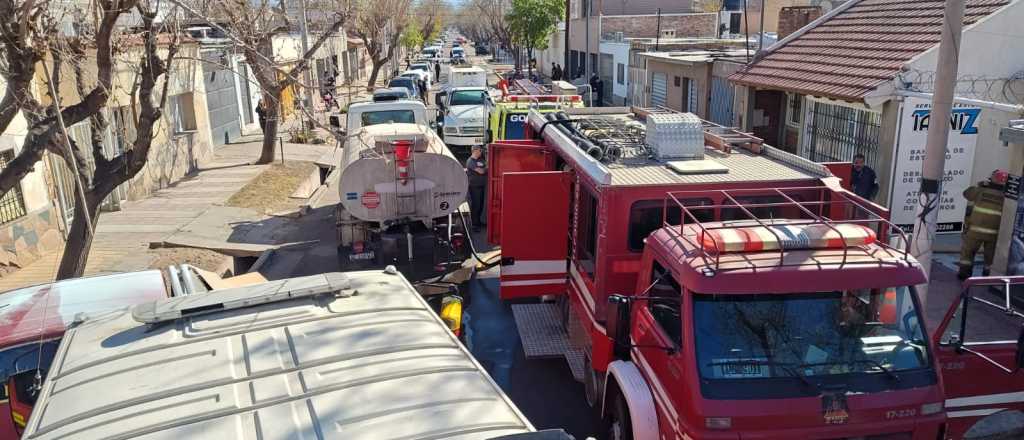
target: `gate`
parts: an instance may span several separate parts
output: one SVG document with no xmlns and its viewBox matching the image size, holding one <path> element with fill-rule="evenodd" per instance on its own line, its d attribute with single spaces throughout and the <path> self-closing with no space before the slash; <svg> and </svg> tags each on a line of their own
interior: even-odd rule
<svg viewBox="0 0 1024 440">
<path fill-rule="evenodd" d="M 864 155 L 866 165 L 878 170 L 881 113 L 877 112 L 814 101 L 808 101 L 812 103 L 808 112 L 807 141 L 804 147 L 804 156 L 816 162 L 850 162 L 855 154 L 860 153 Z"/>
<path fill-rule="evenodd" d="M 661 106 L 663 107 L 667 105 L 667 75 L 663 73 L 652 73 L 652 80 L 650 102 L 650 106 L 654 107 Z"/>
<path fill-rule="evenodd" d="M 733 106 L 735 89 L 726 78 L 718 77 L 712 77 L 711 96 L 709 114 L 709 119 L 714 123 L 725 126 L 733 126 L 734 117 Z"/>
<path fill-rule="evenodd" d="M 212 140 L 215 145 L 222 145 L 240 137 L 241 133 L 237 93 L 235 87 L 235 74 L 229 67 L 224 65 L 225 60 L 220 51 L 213 51 L 202 54 L 204 60 L 202 64 Z"/>
</svg>

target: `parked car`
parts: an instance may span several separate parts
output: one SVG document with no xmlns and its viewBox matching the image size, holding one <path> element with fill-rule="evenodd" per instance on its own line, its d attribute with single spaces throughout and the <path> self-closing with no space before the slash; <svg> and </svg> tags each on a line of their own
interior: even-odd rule
<svg viewBox="0 0 1024 440">
<path fill-rule="evenodd" d="M 383 102 L 410 99 L 409 91 L 403 87 L 395 87 L 391 88 L 386 88 L 378 89 L 373 92 L 373 102 Z"/>
<path fill-rule="evenodd" d="M 475 47 L 475 53 L 478 55 L 489 55 L 489 52 L 485 45 L 479 45 Z"/>
<path fill-rule="evenodd" d="M 428 87 L 438 79 L 433 78 L 433 73 L 432 66 L 428 63 L 423 63 L 413 63 L 409 66 L 409 70 L 417 71 L 421 71 L 426 74 L 427 82 Z"/>
<path fill-rule="evenodd" d="M 429 89 L 431 85 L 430 79 L 426 71 L 410 69 L 411 70 L 407 70 L 400 74 L 400 77 L 406 77 L 411 78 L 417 81 L 423 82 L 424 86 Z"/>
<path fill-rule="evenodd" d="M 421 96 L 419 88 L 415 79 L 406 77 L 397 77 L 388 82 L 388 88 L 399 87 L 405 88 L 409 93 L 409 98 L 414 99 L 420 99 Z"/>
</svg>

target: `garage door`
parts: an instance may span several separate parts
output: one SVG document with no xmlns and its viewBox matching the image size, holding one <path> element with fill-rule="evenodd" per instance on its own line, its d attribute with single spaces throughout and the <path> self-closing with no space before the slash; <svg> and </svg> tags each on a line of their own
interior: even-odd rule
<svg viewBox="0 0 1024 440">
<path fill-rule="evenodd" d="M 667 75 L 663 73 L 652 73 L 651 99 L 650 106 L 666 106 L 667 102 Z"/>
<path fill-rule="evenodd" d="M 222 145 L 240 137 L 241 131 L 239 120 L 240 115 L 234 75 L 230 69 L 222 66 L 223 60 L 218 52 L 209 52 L 204 54 L 203 70 L 212 139 L 215 145 Z"/>
</svg>

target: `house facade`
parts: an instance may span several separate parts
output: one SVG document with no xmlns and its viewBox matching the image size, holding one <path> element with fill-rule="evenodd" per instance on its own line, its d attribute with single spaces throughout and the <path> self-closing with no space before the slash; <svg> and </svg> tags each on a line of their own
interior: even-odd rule
<svg viewBox="0 0 1024 440">
<path fill-rule="evenodd" d="M 847 162 L 860 152 L 879 177 L 880 192 L 874 201 L 890 208 L 895 224 L 911 226 L 921 161 L 937 58 L 943 10 L 942 3 L 911 0 L 854 0 L 844 3 L 759 55 L 758 59 L 729 78 L 738 86 L 742 110 L 737 123 L 769 143 L 819 162 Z M 948 233 L 949 250 L 957 248 L 966 204 L 959 194 L 965 187 L 984 179 L 993 171 L 1008 164 L 1008 150 L 998 138 L 999 129 L 1022 116 L 1024 57 L 1010 55 L 1024 52 L 1018 25 L 1024 21 L 1024 3 L 1019 0 L 967 0 L 954 112 L 943 194 L 943 208 L 940 212 L 940 232 Z"/>
</svg>

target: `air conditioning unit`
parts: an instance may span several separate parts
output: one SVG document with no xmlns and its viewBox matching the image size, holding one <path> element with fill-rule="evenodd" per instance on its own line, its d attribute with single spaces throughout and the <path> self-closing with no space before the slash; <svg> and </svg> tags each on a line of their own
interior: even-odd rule
<svg viewBox="0 0 1024 440">
<path fill-rule="evenodd" d="M 673 29 L 662 29 L 661 32 L 660 37 L 663 38 L 675 38 L 676 36 L 676 31 Z"/>
</svg>

